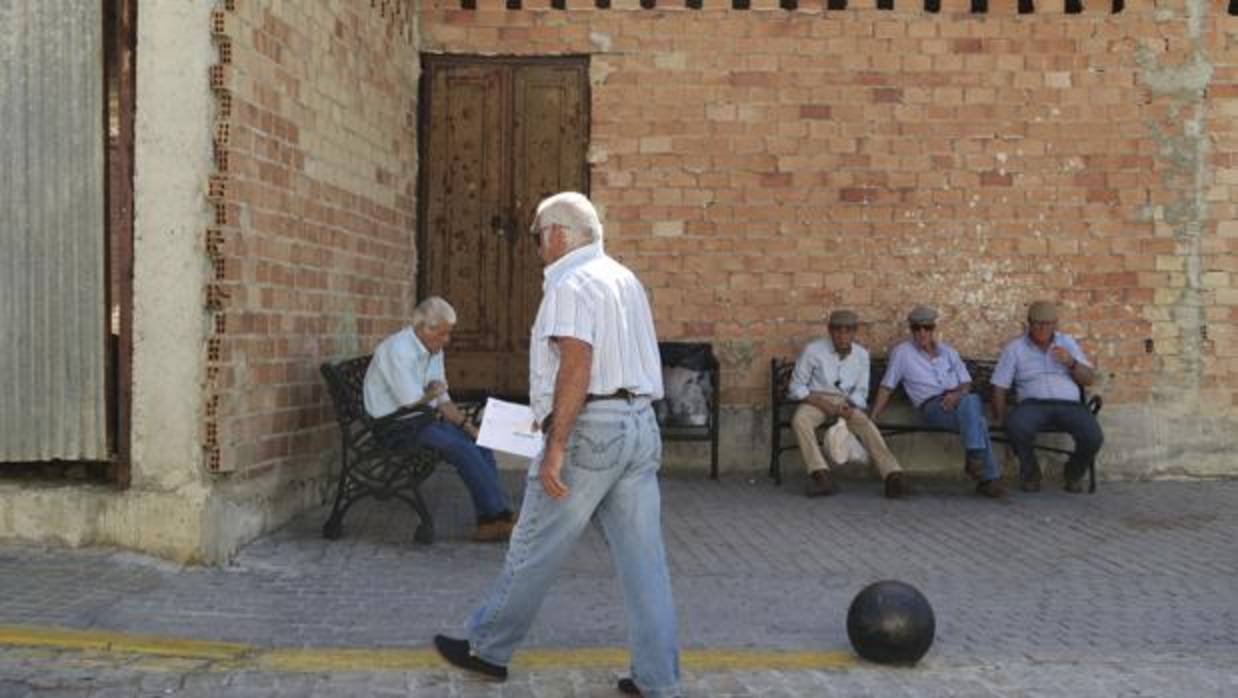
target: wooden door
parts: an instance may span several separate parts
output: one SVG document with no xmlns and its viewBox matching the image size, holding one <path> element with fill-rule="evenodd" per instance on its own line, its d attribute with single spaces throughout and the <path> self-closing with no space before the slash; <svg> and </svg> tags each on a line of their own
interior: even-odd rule
<svg viewBox="0 0 1238 698">
<path fill-rule="evenodd" d="M 526 395 L 529 333 L 541 295 L 542 266 L 534 240 L 527 233 L 536 204 L 546 195 L 565 190 L 587 191 L 587 65 L 583 59 L 516 60 L 425 56 L 423 60 L 421 194 L 419 277 L 421 296 L 442 295 L 457 309 L 458 321 L 447 355 L 448 380 L 454 392 L 484 391 L 518 397 Z"/>
</svg>

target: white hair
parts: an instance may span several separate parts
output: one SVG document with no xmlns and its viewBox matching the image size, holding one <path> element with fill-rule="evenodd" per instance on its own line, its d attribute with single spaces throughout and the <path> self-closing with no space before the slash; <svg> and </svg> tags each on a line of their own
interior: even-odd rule
<svg viewBox="0 0 1238 698">
<path fill-rule="evenodd" d="M 558 225 L 565 230 L 568 247 L 575 248 L 589 243 L 603 241 L 603 228 L 596 210 L 587 197 L 577 192 L 560 192 L 541 201 L 536 210 L 535 221 L 542 226 Z"/>
<path fill-rule="evenodd" d="M 457 316 L 453 307 L 444 299 L 438 296 L 433 296 L 423 300 L 417 305 L 412 314 L 412 324 L 414 328 L 425 327 L 433 327 L 444 323 L 455 325 L 457 321 Z"/>
</svg>

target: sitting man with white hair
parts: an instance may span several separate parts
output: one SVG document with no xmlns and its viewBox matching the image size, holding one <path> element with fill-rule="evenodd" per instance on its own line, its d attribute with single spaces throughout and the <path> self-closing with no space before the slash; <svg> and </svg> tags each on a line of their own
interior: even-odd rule
<svg viewBox="0 0 1238 698">
<path fill-rule="evenodd" d="M 439 296 L 424 299 L 413 311 L 411 325 L 384 339 L 375 350 L 364 379 L 364 401 L 367 412 L 374 418 L 384 417 L 406 406 L 430 406 L 437 410 L 441 419 L 415 431 L 394 430 L 382 436 L 397 447 L 424 446 L 436 449 L 457 471 L 470 493 L 478 519 L 478 527 L 473 537 L 476 542 L 501 542 L 509 539 L 515 520 L 507 495 L 500 485 L 494 456 L 491 450 L 476 445 L 477 429 L 450 400 L 445 379 L 444 352 L 457 318 L 453 307 Z"/>
</svg>

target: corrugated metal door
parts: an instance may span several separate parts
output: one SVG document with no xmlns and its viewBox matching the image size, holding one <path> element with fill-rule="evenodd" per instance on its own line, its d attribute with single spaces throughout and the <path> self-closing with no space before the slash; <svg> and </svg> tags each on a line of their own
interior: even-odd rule
<svg viewBox="0 0 1238 698">
<path fill-rule="evenodd" d="M 0 2 L 0 244 L 4 245 L 0 258 L 0 461 L 104 460 L 109 457 L 106 427 L 105 334 L 103 29 L 100 0 L 4 0 Z"/>
</svg>

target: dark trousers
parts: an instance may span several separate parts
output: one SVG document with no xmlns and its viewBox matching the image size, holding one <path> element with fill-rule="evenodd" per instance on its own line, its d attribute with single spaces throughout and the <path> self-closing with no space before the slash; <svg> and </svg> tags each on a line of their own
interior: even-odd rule
<svg viewBox="0 0 1238 698">
<path fill-rule="evenodd" d="M 1026 479 L 1037 471 L 1038 466 L 1033 446 L 1038 433 L 1046 431 L 1064 431 L 1073 438 L 1075 449 L 1066 464 L 1067 477 L 1073 479 L 1080 477 L 1093 463 L 1103 443 L 1103 433 L 1095 416 L 1083 403 L 1061 400 L 1044 400 L 1028 399 L 1019 403 L 1006 417 L 1004 427 L 1020 464 L 1020 477 Z"/>
</svg>

